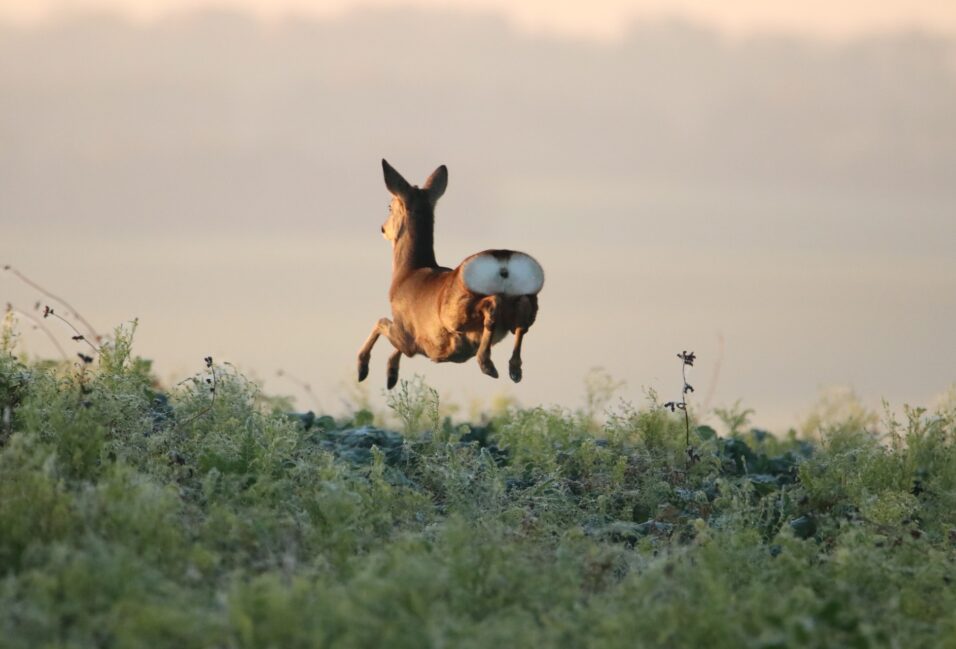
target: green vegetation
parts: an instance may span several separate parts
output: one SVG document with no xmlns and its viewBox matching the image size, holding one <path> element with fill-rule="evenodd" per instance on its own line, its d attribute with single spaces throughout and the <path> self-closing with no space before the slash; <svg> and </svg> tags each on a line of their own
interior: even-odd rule
<svg viewBox="0 0 956 649">
<path fill-rule="evenodd" d="M 285 414 L 289 404 L 265 396 L 233 369 L 212 363 L 192 381 L 163 393 L 156 385 L 147 362 L 130 356 L 131 331 L 121 331 L 91 362 L 68 365 L 17 360 L 8 328 L 0 357 L 0 647 L 410 647 L 955 647 L 956 628 L 956 411 L 909 410 L 905 421 L 885 420 L 878 435 L 869 418 L 819 419 L 812 434 L 780 438 L 746 428 L 748 413 L 737 408 L 722 413 L 733 433 L 724 438 L 702 425 L 691 430 L 696 462 L 686 453 L 684 419 L 652 401 L 642 410 L 623 406 L 598 425 L 592 398 L 587 411 L 509 408 L 481 425 L 453 424 L 442 412 L 436 393 L 418 380 L 402 384 L 390 401 L 394 425 L 365 410 L 348 422 L 325 416 Z"/>
</svg>

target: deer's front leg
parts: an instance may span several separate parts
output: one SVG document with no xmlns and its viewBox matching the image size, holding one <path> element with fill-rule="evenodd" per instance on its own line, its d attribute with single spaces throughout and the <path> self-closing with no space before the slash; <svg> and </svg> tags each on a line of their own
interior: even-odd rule
<svg viewBox="0 0 956 649">
<path fill-rule="evenodd" d="M 496 368 L 491 360 L 490 351 L 497 318 L 500 297 L 496 296 L 490 296 L 482 301 L 478 308 L 483 318 L 483 330 L 482 335 L 477 353 L 477 358 L 479 366 L 482 372 L 494 378 L 498 378 L 498 373 Z"/>
<path fill-rule="evenodd" d="M 371 333 L 360 350 L 358 356 L 358 381 L 361 382 L 367 377 L 369 368 L 368 367 L 371 351 L 380 336 L 384 335 L 388 336 L 392 323 L 388 318 L 380 318 L 373 328 Z M 396 377 L 397 375 L 397 362 L 396 364 Z"/>
</svg>

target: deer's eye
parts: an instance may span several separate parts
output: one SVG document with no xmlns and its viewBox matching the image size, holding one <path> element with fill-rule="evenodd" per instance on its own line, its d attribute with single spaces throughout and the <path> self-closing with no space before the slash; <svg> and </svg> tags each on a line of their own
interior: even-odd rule
<svg viewBox="0 0 956 649">
<path fill-rule="evenodd" d="M 381 233 L 383 234 L 385 233 L 385 229 L 384 225 L 382 226 L 381 227 Z"/>
</svg>

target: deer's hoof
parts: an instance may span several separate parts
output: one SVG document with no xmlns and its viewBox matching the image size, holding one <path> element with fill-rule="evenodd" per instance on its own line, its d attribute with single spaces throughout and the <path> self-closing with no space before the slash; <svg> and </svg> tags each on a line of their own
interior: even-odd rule
<svg viewBox="0 0 956 649">
<path fill-rule="evenodd" d="M 387 374 L 387 389 L 390 390 L 395 387 L 398 381 L 399 373 L 397 369 L 393 371 L 389 370 Z"/>
<path fill-rule="evenodd" d="M 497 379 L 499 375 L 497 370 L 493 363 L 490 360 L 485 363 L 480 363 L 479 366 L 482 372 L 487 375 L 493 378 Z"/>
<path fill-rule="evenodd" d="M 368 361 L 364 362 L 360 360 L 358 363 L 358 382 L 362 382 L 367 378 L 369 371 Z"/>
<path fill-rule="evenodd" d="M 509 364 L 509 375 L 513 382 L 517 383 L 521 381 L 523 375 L 521 366 L 520 362 L 516 364 L 514 363 Z"/>
</svg>

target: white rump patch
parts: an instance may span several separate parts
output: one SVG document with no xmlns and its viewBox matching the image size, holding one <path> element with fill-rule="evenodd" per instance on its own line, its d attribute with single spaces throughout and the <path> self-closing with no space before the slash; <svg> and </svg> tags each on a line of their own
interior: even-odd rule
<svg viewBox="0 0 956 649">
<path fill-rule="evenodd" d="M 507 295 L 512 296 L 535 295 L 542 289 L 544 281 L 544 273 L 538 262 L 528 255 L 518 252 L 500 251 L 497 256 L 490 252 L 480 253 L 465 261 L 462 274 L 466 286 L 473 292 L 484 295 Z"/>
</svg>

